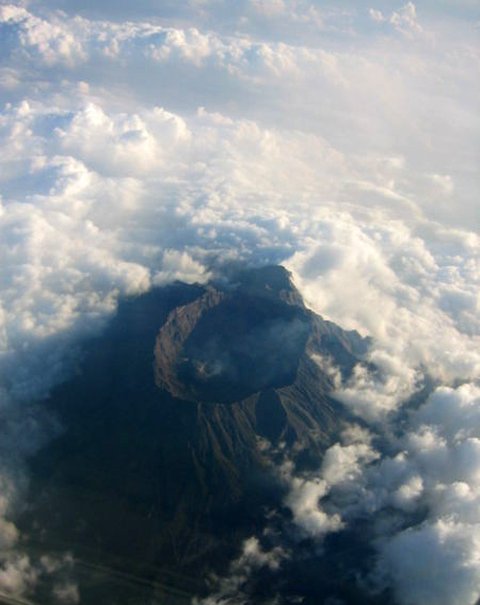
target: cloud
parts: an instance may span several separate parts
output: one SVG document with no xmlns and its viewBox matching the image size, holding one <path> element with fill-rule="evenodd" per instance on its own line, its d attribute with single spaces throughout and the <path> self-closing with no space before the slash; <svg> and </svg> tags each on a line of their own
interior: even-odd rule
<svg viewBox="0 0 480 605">
<path fill-rule="evenodd" d="M 8 560 L 0 570 L 0 590 L 5 593 L 10 594 L 21 594 L 33 588 L 37 580 L 37 574 L 35 569 L 31 565 L 27 557 L 22 556 L 14 559 Z"/>
<path fill-rule="evenodd" d="M 83 339 L 98 331 L 115 311 L 118 300 L 176 280 L 205 282 L 229 259 L 258 265 L 281 261 L 289 267 L 309 306 L 345 327 L 358 329 L 376 339 L 367 364 L 359 365 L 346 383 L 337 382 L 336 397 L 370 426 L 374 439 L 355 428 L 327 452 L 322 468 L 312 476 L 297 475 L 293 468 L 283 477 L 291 489 L 286 501 L 298 526 L 321 541 L 332 529 L 339 533 L 360 515 L 392 508 L 406 526 L 384 533 L 379 555 L 400 602 L 416 602 L 420 583 L 435 601 L 435 588 L 411 576 L 416 571 L 401 563 L 400 552 L 418 542 L 438 552 L 438 565 L 442 573 L 453 553 L 464 552 L 451 567 L 451 580 L 467 603 L 477 580 L 469 561 L 474 560 L 478 497 L 478 378 L 480 366 L 480 255 L 477 159 L 478 54 L 469 3 L 423 3 L 421 13 L 413 3 L 376 7 L 364 2 L 335 6 L 297 0 L 239 2 L 139 3 L 134 14 L 127 3 L 5 2 L 0 8 L 0 258 L 0 414 L 2 419 L 0 541 L 9 558 L 2 569 L 6 584 L 33 587 L 36 565 L 17 552 L 18 538 L 13 512 L 27 485 L 23 462 L 57 429 L 42 413 L 40 400 L 71 371 Z M 427 402 L 408 414 L 400 436 L 393 428 L 406 403 L 433 380 L 434 390 Z M 59 582 L 56 599 L 75 602 L 75 587 Z M 423 507 L 429 511 L 421 524 L 411 528 L 405 519 Z M 375 439 L 389 443 L 389 454 L 378 450 Z M 327 358 L 316 361 L 336 375 Z"/>
<path fill-rule="evenodd" d="M 385 21 L 385 17 L 381 11 L 379 10 L 370 8 L 369 11 L 369 15 L 372 20 L 378 23 L 384 22 Z"/>
<path fill-rule="evenodd" d="M 472 268 L 478 263 L 464 252 L 464 243 L 458 241 L 456 232 L 447 235 L 442 227 L 437 233 L 442 242 L 437 244 L 415 236 L 399 222 L 386 222 L 382 228 L 378 224 L 372 234 L 358 223 L 348 218 L 346 223 L 324 220 L 323 230 L 332 243 L 317 245 L 295 253 L 288 263 L 308 301 L 314 308 L 341 324 L 372 335 L 376 341 L 370 359 L 377 369 L 375 375 L 366 367 L 358 366 L 349 382 L 337 391 L 337 396 L 345 403 L 355 407 L 356 412 L 372 418 L 395 409 L 413 393 L 421 382 L 420 367 L 436 379 L 449 381 L 456 377 L 475 378 L 479 372 L 477 312 L 471 313 L 477 304 L 476 285 L 478 278 L 467 266 Z M 461 286 L 453 277 L 463 273 L 467 277 Z M 478 244 L 472 240 L 472 252 L 476 258 Z M 451 307 L 444 302 L 448 290 Z M 362 300 L 358 300 L 357 292 L 363 292 Z M 464 266 L 455 268 L 456 261 Z"/>
<path fill-rule="evenodd" d="M 480 591 L 480 578 L 479 567 L 480 543 L 478 531 L 472 534 L 470 529 L 452 520 L 440 520 L 435 523 L 426 525 L 418 529 L 405 531 L 391 539 L 383 550 L 384 563 L 393 574 L 398 601 L 406 605 L 424 605 L 434 602 L 440 605 L 473 605 L 478 602 Z"/>
<path fill-rule="evenodd" d="M 336 514 L 330 516 L 319 507 L 319 500 L 327 494 L 328 487 L 325 481 L 316 479 L 308 480 L 296 478 L 292 478 L 292 488 L 285 502 L 292 512 L 294 517 L 295 523 L 308 535 L 312 535 L 316 537 L 332 532 L 337 531 L 343 527 L 340 516 Z"/>
<path fill-rule="evenodd" d="M 411 2 L 409 2 L 397 12 L 394 12 L 390 18 L 390 23 L 399 31 L 404 34 L 421 33 L 423 30 L 419 23 L 418 24 L 416 6 Z"/>
<path fill-rule="evenodd" d="M 4 27 L 8 27 L 17 32 L 19 46 L 38 54 L 45 63 L 50 66 L 60 63 L 72 66 L 84 58 L 84 53 L 81 45 L 72 32 L 62 27 L 61 21 L 54 18 L 50 20 L 45 20 L 34 15 L 20 5 L 9 4 L 0 7 L 0 22 Z M 13 52 L 19 52 L 19 49 L 14 47 Z"/>
<path fill-rule="evenodd" d="M 4 596 L 8 599 L 22 598 L 28 595 L 34 594 L 36 589 L 40 586 L 44 595 L 51 595 L 55 602 L 67 604 L 80 603 L 78 586 L 71 578 L 73 563 L 72 556 L 67 554 L 62 557 L 54 557 L 46 555 L 34 559 L 14 551 L 7 552 L 2 548 L 0 555 L 0 597 Z"/>
<path fill-rule="evenodd" d="M 67 582 L 69 583 L 59 584 L 54 588 L 53 593 L 54 597 L 58 603 L 69 605 L 80 603 L 80 597 L 78 587 L 77 585 L 71 582 Z"/>
<path fill-rule="evenodd" d="M 478 386 L 466 383 L 455 389 L 448 387 L 441 387 L 437 389 L 418 413 L 418 418 L 425 424 L 437 427 L 452 440 L 458 437 L 475 437 L 480 423 L 480 390 Z"/>
<path fill-rule="evenodd" d="M 420 605 L 428 603 L 474 605 L 480 597 L 479 553 L 480 534 L 480 420 L 478 416 L 480 389 L 475 383 L 467 383 L 455 388 L 438 386 L 418 408 L 411 408 L 401 424 L 398 417 L 391 419 L 390 424 L 370 431 L 357 425 L 347 425 L 339 442 L 327 449 L 319 471 L 299 472 L 288 457 L 274 470 L 287 490 L 283 504 L 291 511 L 291 516 L 283 516 L 279 526 L 279 511 L 272 515 L 263 534 L 270 537 L 269 549 L 282 549 L 287 554 L 282 562 L 283 577 L 288 578 L 308 555 L 297 545 L 306 538 L 313 539 L 317 549 L 309 555 L 321 567 L 322 557 L 335 559 L 325 541 L 328 534 L 361 531 L 362 549 L 374 547 L 376 555 L 370 566 L 362 569 L 361 561 L 348 572 L 358 575 L 358 588 L 366 598 L 390 586 L 399 605 Z M 255 568 L 243 568 L 242 583 L 252 587 L 258 579 Z M 272 587 L 278 586 L 273 573 Z M 305 587 L 306 594 L 315 587 Z M 230 582 L 231 576 L 219 582 Z M 358 544 L 358 535 L 352 543 Z"/>
<path fill-rule="evenodd" d="M 371 445 L 372 435 L 353 427 L 347 428 L 342 441 L 327 449 L 321 468 L 307 478 L 299 478 L 290 464 L 289 469 L 289 491 L 285 501 L 293 514 L 293 521 L 301 534 L 320 539 L 330 532 L 336 532 L 354 527 L 359 518 L 363 523 L 362 530 L 365 542 L 374 544 L 377 551 L 377 567 L 370 571 L 370 580 L 376 588 L 392 584 L 398 604 L 405 605 L 433 603 L 450 604 L 475 604 L 480 596 L 479 553 L 480 535 L 480 421 L 478 417 L 479 387 L 472 383 L 455 388 L 438 387 L 418 409 L 410 412 L 408 424 L 394 431 L 395 419 L 390 430 L 383 429 L 380 435 L 383 441 L 389 434 L 389 444 L 383 446 L 383 455 Z M 310 521 L 322 518 L 321 524 Z"/>
<path fill-rule="evenodd" d="M 280 547 L 275 547 L 267 551 L 263 549 L 258 539 L 253 536 L 244 541 L 240 555 L 230 565 L 229 574 L 222 578 L 212 578 L 216 585 L 216 590 L 207 597 L 201 600 L 194 598 L 193 605 L 215 605 L 240 604 L 249 602 L 249 586 L 253 573 L 264 568 L 274 572 L 278 571 L 282 561 L 288 554 Z"/>
<path fill-rule="evenodd" d="M 416 4 L 409 2 L 393 13 L 388 18 L 379 10 L 373 8 L 369 9 L 369 15 L 372 20 L 377 23 L 383 23 L 388 22 L 394 29 L 408 38 L 412 38 L 417 35 L 424 33 L 424 31 L 418 20 Z"/>
<path fill-rule="evenodd" d="M 321 502 L 336 486 L 354 481 L 361 472 L 362 467 L 376 459 L 379 455 L 366 443 L 353 442 L 346 445 L 335 444 L 325 452 L 319 477 L 300 477 L 295 475 L 291 463 L 287 462 L 281 470 L 282 480 L 288 485 L 288 491 L 284 503 L 292 511 L 294 524 L 307 536 L 313 536 L 318 539 L 331 532 L 338 532 L 345 526 L 340 512 L 329 513 L 322 509 Z"/>
</svg>

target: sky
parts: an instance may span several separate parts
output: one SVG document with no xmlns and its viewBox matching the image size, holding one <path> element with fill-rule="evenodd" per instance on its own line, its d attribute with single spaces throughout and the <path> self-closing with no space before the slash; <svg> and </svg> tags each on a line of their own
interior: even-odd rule
<svg viewBox="0 0 480 605">
<path fill-rule="evenodd" d="M 262 0 L 118 1 L 34 0 L 0 3 L 0 409 L 2 438 L 0 448 L 0 546 L 3 550 L 0 590 L 25 593 L 50 566 L 31 562 L 20 551 L 14 516 L 28 481 L 24 460 L 57 430 L 41 412 L 41 401 L 53 386 L 68 376 L 84 338 L 101 330 L 121 299 L 176 280 L 205 283 L 227 262 L 240 260 L 254 266 L 280 262 L 290 270 L 308 305 L 325 317 L 375 339 L 371 359 L 382 372 L 374 377 L 360 365 L 349 383 L 338 382 L 336 395 L 370 430 L 346 437 L 329 455 L 336 474 L 324 463 L 315 477 L 300 477 L 290 466 L 277 470 L 292 490 L 288 502 L 300 530 L 321 538 L 363 513 L 334 504 L 337 491 L 369 494 L 360 507 L 396 506 L 399 512 L 427 506 L 430 515 L 421 525 L 398 531 L 391 527 L 377 543 L 380 566 L 400 605 L 436 603 L 474 605 L 480 595 L 480 237 L 479 184 L 480 8 L 475 0 L 322 2 L 309 0 Z M 372 446 L 372 434 L 388 436 L 403 403 L 419 389 L 427 375 L 438 385 L 384 455 Z M 430 573 L 411 567 L 405 553 L 423 549 L 446 584 L 433 584 Z M 78 602 L 75 586 L 63 583 L 56 592 L 58 602 Z M 269 560 L 252 537 L 246 552 Z M 334 510 L 326 514 L 316 503 L 328 495 Z"/>
</svg>

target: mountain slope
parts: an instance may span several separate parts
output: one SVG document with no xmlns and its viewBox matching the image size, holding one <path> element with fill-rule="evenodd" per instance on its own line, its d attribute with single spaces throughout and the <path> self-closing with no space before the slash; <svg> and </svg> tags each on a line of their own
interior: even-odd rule
<svg viewBox="0 0 480 605">
<path fill-rule="evenodd" d="M 31 461 L 33 481 L 31 504 L 23 516 L 23 525 L 33 540 L 47 546 L 66 546 L 84 559 L 99 561 L 153 580 L 167 573 L 182 575 L 181 585 L 185 587 L 185 576 L 193 577 L 195 587 L 210 567 L 221 569 L 241 540 L 254 529 L 261 529 L 265 508 L 279 504 L 281 488 L 270 475 L 265 443 L 284 444 L 298 464 L 316 464 L 339 432 L 346 413 L 329 395 L 333 381 L 321 360 L 330 359 L 347 376 L 369 345 L 354 332 L 347 332 L 306 309 L 287 272 L 279 266 L 240 272 L 228 280 L 204 287 L 177 285 L 125 302 L 103 335 L 85 346 L 85 355 L 77 374 L 54 392 L 46 403 L 64 428 L 59 437 Z"/>
</svg>

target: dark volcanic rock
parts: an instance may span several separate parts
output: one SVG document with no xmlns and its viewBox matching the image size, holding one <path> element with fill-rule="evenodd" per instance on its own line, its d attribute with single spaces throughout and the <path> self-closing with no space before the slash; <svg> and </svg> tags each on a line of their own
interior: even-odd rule
<svg viewBox="0 0 480 605">
<path fill-rule="evenodd" d="M 185 586 L 185 573 L 199 581 L 210 566 L 222 568 L 242 538 L 263 527 L 265 506 L 279 505 L 280 489 L 270 474 L 264 442 L 284 443 L 299 464 L 318 464 L 325 448 L 336 438 L 346 413 L 330 396 L 333 381 L 318 360 L 328 358 L 347 376 L 368 345 L 356 332 L 347 332 L 306 309 L 286 270 L 278 266 L 239 272 L 226 283 L 211 284 L 207 287 L 176 285 L 124 302 L 106 332 L 86 346 L 85 357 L 76 376 L 57 389 L 46 403 L 64 427 L 63 433 L 32 460 L 32 502 L 23 517 L 23 529 L 45 546 L 60 542 L 82 558 L 109 561 L 112 567 L 154 579 L 165 573 L 183 574 L 180 583 Z"/>
<path fill-rule="evenodd" d="M 295 380 L 300 358 L 304 352 L 309 332 L 308 318 L 304 309 L 276 300 L 253 295 L 240 288 L 236 291 L 226 294 L 212 288 L 197 301 L 173 313 L 158 335 L 155 351 L 157 384 L 167 389 L 172 395 L 186 400 L 228 403 L 241 400 L 261 390 L 285 387 Z"/>
<path fill-rule="evenodd" d="M 204 295 L 197 300 L 173 311 L 157 337 L 155 349 L 155 370 L 157 384 L 178 398 L 191 401 L 229 403 L 241 400 L 261 391 L 286 387 L 294 384 L 301 360 L 312 353 L 325 354 L 347 371 L 351 369 L 364 342 L 354 333 L 348 333 L 314 315 L 306 309 L 286 270 L 277 266 L 241 272 L 234 284 L 222 289 L 209 286 Z"/>
</svg>

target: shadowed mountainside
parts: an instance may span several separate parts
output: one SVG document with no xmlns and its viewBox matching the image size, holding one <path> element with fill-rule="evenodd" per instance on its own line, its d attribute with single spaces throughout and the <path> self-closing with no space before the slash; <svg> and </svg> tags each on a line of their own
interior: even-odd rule
<svg viewBox="0 0 480 605">
<path fill-rule="evenodd" d="M 298 465 L 315 465 L 338 434 L 346 413 L 330 396 L 333 379 L 318 360 L 328 358 L 347 376 L 369 344 L 356 333 L 345 331 L 306 309 L 288 274 L 281 266 L 237 272 L 235 278 L 203 287 L 177 284 L 122 303 L 116 316 L 102 335 L 87 344 L 77 374 L 53 392 L 46 404 L 64 428 L 57 438 L 31 460 L 32 478 L 31 501 L 20 522 L 34 543 L 53 548 L 67 548 L 80 558 L 104 563 L 154 581 L 167 575 L 170 583 L 197 589 L 204 574 L 213 567 L 221 571 L 244 537 L 263 527 L 265 507 L 278 505 L 282 490 L 271 475 L 264 443 L 287 446 Z"/>
</svg>

